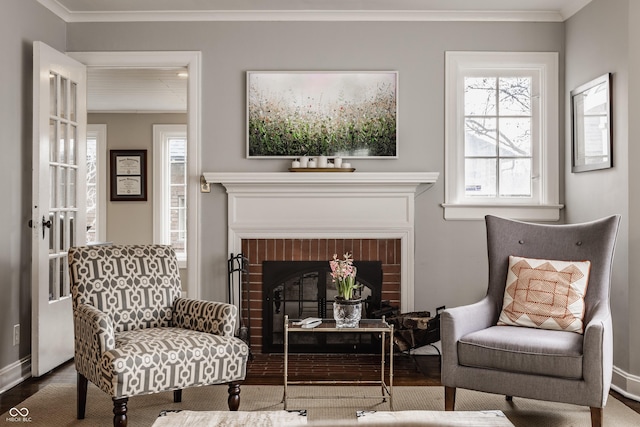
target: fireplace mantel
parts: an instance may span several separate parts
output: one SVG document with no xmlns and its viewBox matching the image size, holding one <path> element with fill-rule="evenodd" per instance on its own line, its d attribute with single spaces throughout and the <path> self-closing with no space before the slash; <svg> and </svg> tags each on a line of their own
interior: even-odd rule
<svg viewBox="0 0 640 427">
<path fill-rule="evenodd" d="M 326 186 L 333 189 L 337 187 L 350 186 L 358 187 L 361 191 L 366 188 L 379 188 L 405 186 L 418 186 L 422 184 L 433 185 L 439 177 L 439 172 L 356 172 L 352 173 L 326 172 L 242 172 L 220 173 L 206 172 L 202 174 L 207 183 L 218 183 L 229 189 L 231 186 L 235 188 L 257 186 L 261 188 L 274 185 L 280 188 L 284 186 L 311 186 L 315 188 Z"/>
<path fill-rule="evenodd" d="M 231 173 L 203 173 L 204 180 L 208 183 L 224 185 L 228 196 L 228 253 L 242 252 L 242 239 L 350 238 L 401 239 L 401 308 L 403 312 L 413 311 L 414 291 L 414 239 L 415 197 L 438 181 L 439 172 L 344 172 L 285 172 L 249 173 L 235 172 Z"/>
</svg>

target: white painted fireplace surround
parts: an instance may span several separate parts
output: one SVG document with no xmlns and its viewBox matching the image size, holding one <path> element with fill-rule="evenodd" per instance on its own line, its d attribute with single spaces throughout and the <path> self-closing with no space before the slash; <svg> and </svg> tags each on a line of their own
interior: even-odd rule
<svg viewBox="0 0 640 427">
<path fill-rule="evenodd" d="M 242 239 L 351 238 L 380 239 L 401 239 L 401 311 L 405 312 L 414 311 L 414 244 L 415 198 L 438 180 L 439 172 L 384 173 L 366 172 L 345 173 L 333 172 L 271 172 L 267 173 L 202 173 L 206 182 L 224 185 L 228 196 L 228 253 L 242 253 Z"/>
</svg>

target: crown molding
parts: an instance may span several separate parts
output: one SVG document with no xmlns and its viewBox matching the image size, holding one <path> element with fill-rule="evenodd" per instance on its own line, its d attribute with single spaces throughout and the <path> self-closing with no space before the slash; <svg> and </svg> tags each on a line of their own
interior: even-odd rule
<svg viewBox="0 0 640 427">
<path fill-rule="evenodd" d="M 333 21 L 412 22 L 430 21 L 531 22 L 563 22 L 573 9 L 578 10 L 584 5 L 574 6 L 571 10 L 555 11 L 508 11 L 464 10 L 243 10 L 157 11 L 77 12 L 70 11 L 55 0 L 37 0 L 67 23 L 96 22 L 173 22 L 212 21 L 310 21 L 329 22 Z M 580 0 L 586 4 L 589 0 Z"/>
</svg>

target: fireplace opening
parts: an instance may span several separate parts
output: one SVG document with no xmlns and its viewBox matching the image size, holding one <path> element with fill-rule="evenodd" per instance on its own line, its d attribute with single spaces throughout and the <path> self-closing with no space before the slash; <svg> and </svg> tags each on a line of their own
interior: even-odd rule
<svg viewBox="0 0 640 427">
<path fill-rule="evenodd" d="M 288 315 L 289 319 L 303 319 L 307 317 L 333 318 L 333 302 L 337 293 L 331 277 L 329 263 L 325 261 L 262 261 L 263 287 L 263 353 L 284 352 L 284 316 Z M 354 334 L 335 333 L 291 334 L 289 338 L 289 348 L 290 352 L 307 353 L 372 353 L 380 351 L 377 334 Z M 382 302 L 382 261 L 354 261 L 357 271 L 356 281 L 362 285 L 359 289 L 359 295 L 363 301 L 363 318 L 373 318 L 380 317 Z"/>
</svg>

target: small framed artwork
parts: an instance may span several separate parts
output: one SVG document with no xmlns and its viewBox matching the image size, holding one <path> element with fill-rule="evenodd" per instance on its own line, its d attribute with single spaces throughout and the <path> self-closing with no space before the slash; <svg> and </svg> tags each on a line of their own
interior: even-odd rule
<svg viewBox="0 0 640 427">
<path fill-rule="evenodd" d="M 147 163 L 146 158 L 147 150 L 110 150 L 110 196 L 111 201 L 147 201 L 147 196 L 146 170 Z"/>
<path fill-rule="evenodd" d="M 247 158 L 291 158 L 322 155 L 349 158 L 386 158 L 393 159 L 398 157 L 397 138 L 397 115 L 398 71 L 352 71 L 348 72 L 330 71 L 248 71 L 247 76 Z"/>
<path fill-rule="evenodd" d="M 611 107 L 611 74 L 607 73 L 571 91 L 572 139 L 572 172 L 582 172 L 613 167 L 612 154 L 612 138 L 613 134 L 611 118 L 612 114 Z"/>
</svg>

